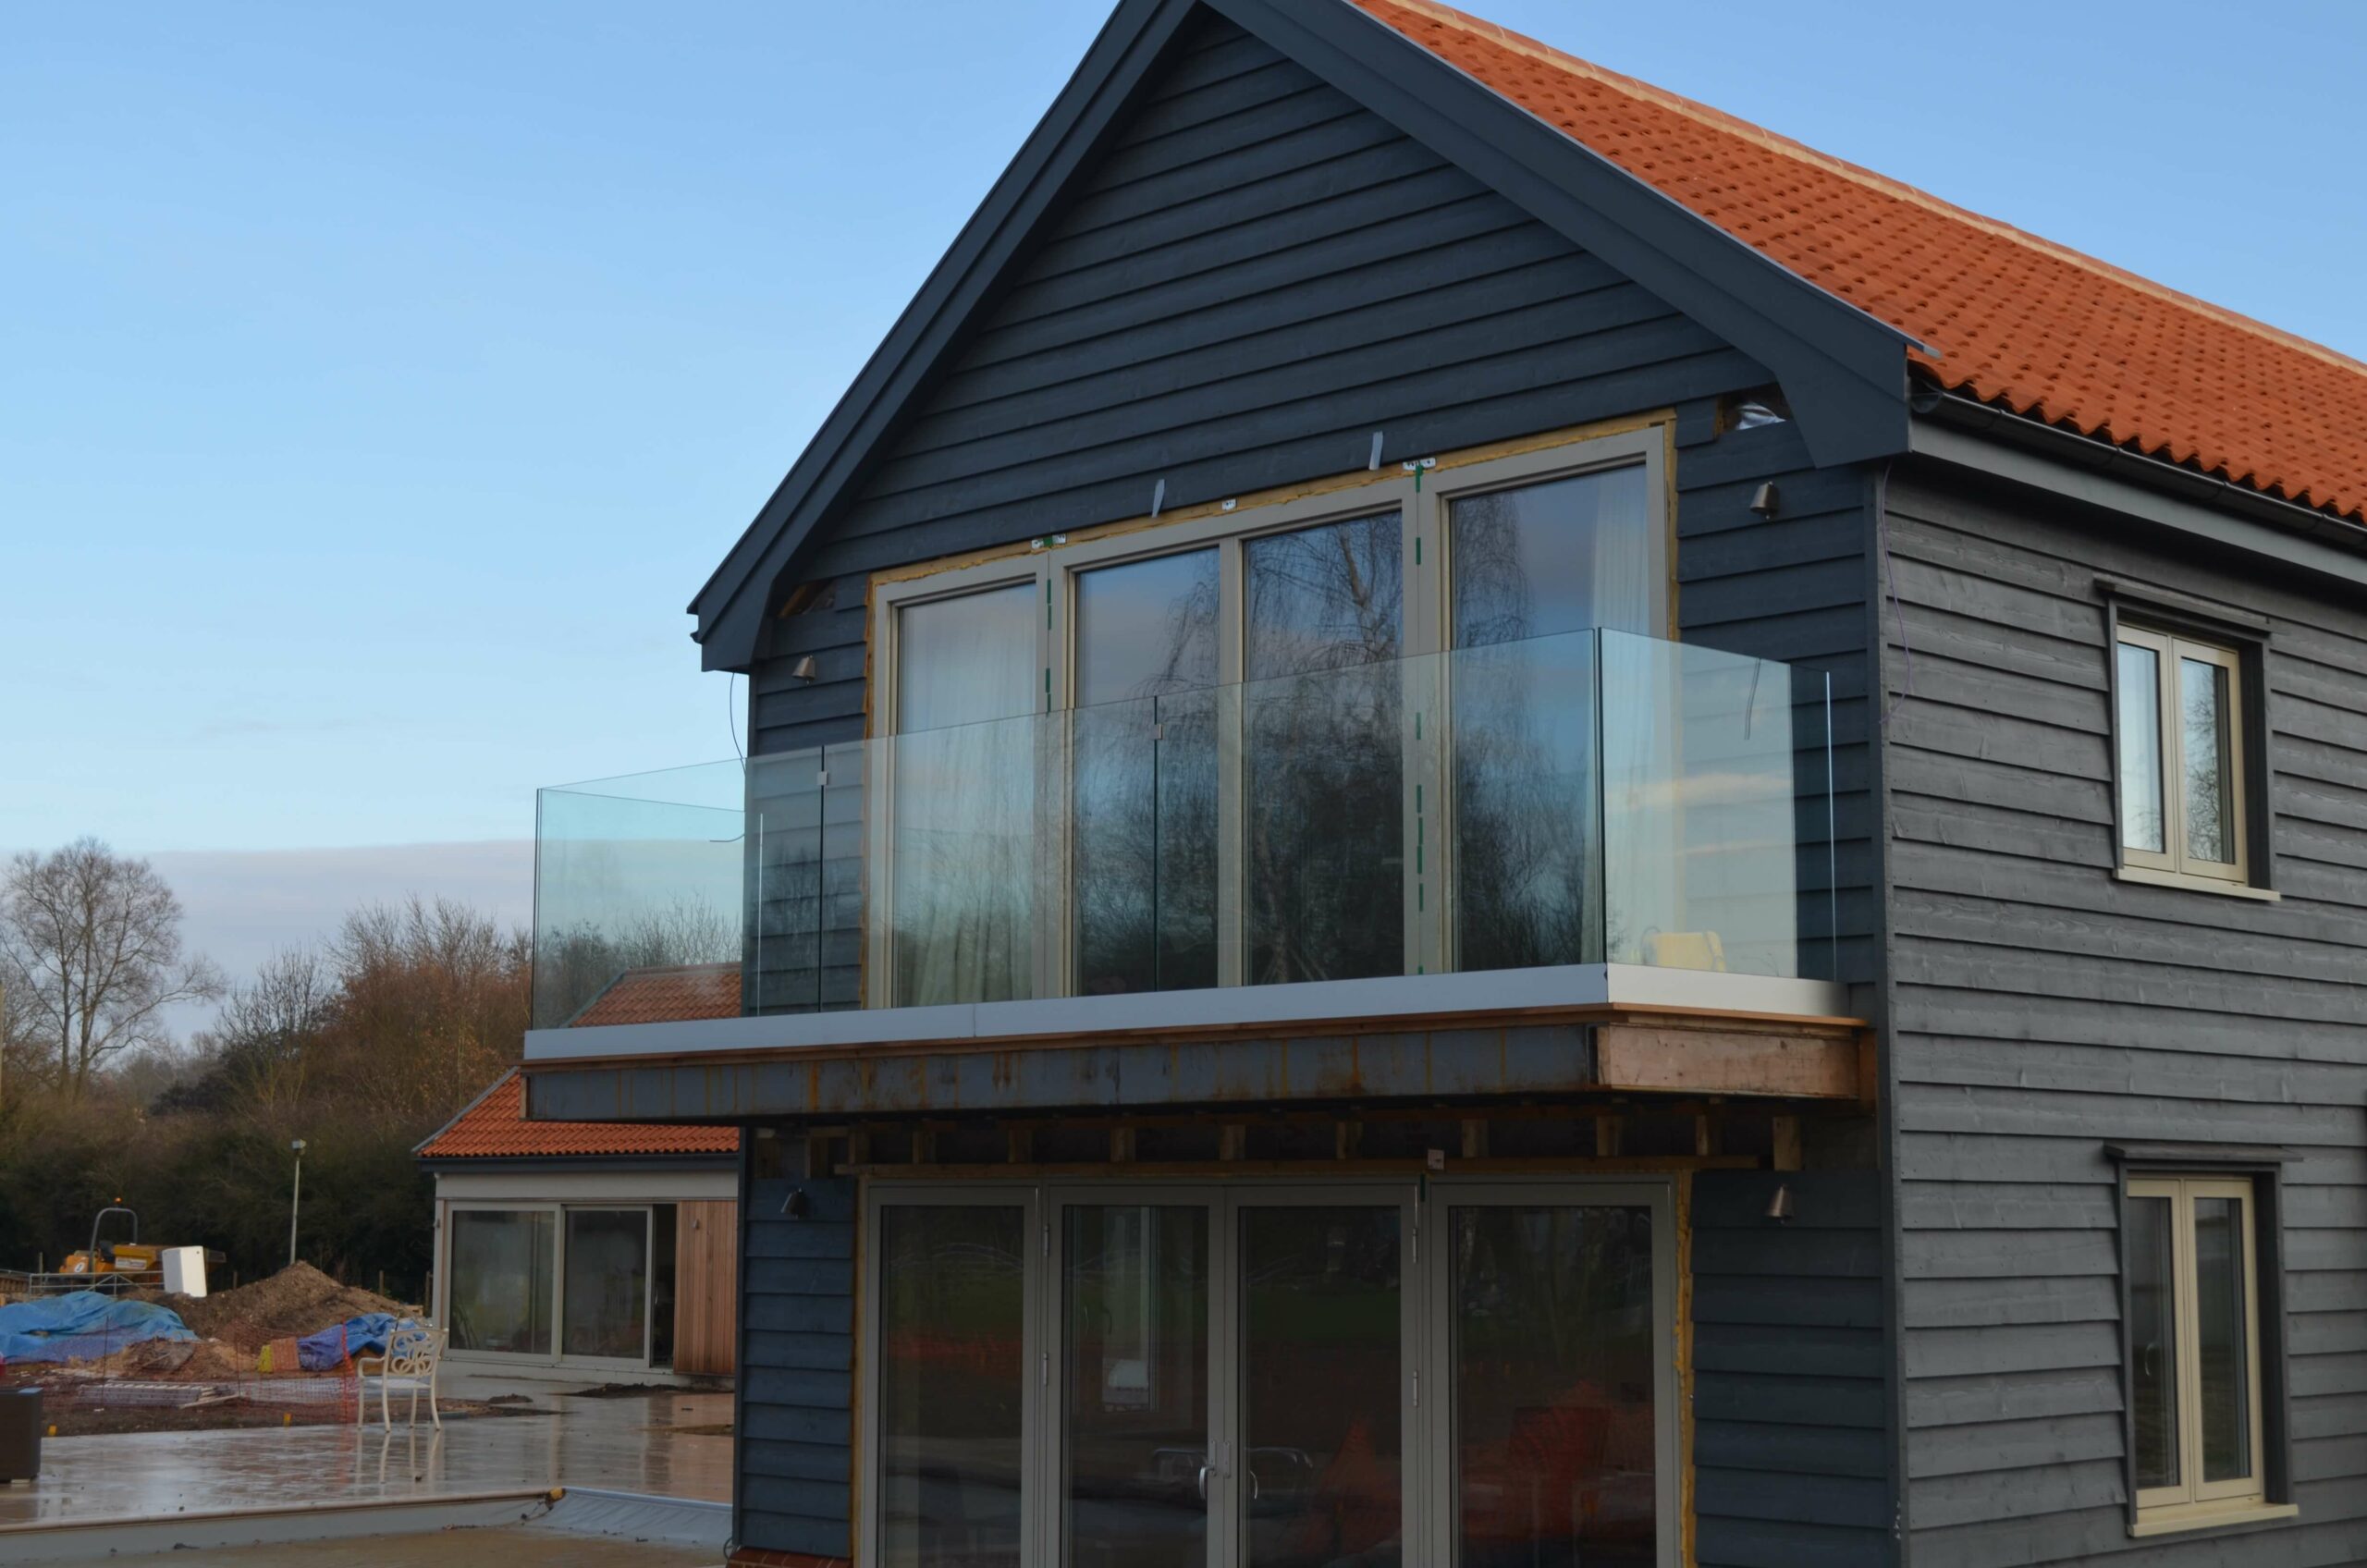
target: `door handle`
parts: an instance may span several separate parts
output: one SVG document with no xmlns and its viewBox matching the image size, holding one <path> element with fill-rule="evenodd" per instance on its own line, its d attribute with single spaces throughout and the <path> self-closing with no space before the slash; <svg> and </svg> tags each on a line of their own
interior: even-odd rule
<svg viewBox="0 0 2367 1568">
<path fill-rule="evenodd" d="M 1200 1500 L 1205 1502 L 1208 1497 L 1208 1482 L 1213 1468 L 1213 1464 L 1204 1462 L 1197 1469 L 1197 1488 Z"/>
</svg>

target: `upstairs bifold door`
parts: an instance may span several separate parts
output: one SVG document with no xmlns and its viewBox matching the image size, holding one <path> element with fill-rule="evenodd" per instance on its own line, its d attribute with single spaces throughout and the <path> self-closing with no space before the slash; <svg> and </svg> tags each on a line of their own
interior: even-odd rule
<svg viewBox="0 0 2367 1568">
<path fill-rule="evenodd" d="M 1664 635 L 1671 615 L 1661 433 L 1653 429 L 1298 500 L 1111 534 L 879 586 L 883 742 L 870 766 L 870 1006 L 1121 994 L 1600 961 L 1597 729 L 1595 630 Z"/>
<path fill-rule="evenodd" d="M 1303 1185 L 875 1186 L 865 1301 L 872 1303 L 860 1559 L 869 1568 L 1412 1568 L 1416 1565 L 1658 1568 L 1675 1562 L 1674 1259 L 1665 1185 L 1434 1183 L 1427 1203 L 1406 1183 L 1343 1181 Z"/>
</svg>

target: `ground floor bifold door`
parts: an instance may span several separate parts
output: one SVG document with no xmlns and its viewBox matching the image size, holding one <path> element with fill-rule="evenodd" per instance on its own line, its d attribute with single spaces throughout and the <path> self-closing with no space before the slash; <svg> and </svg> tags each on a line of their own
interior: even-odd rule
<svg viewBox="0 0 2367 1568">
<path fill-rule="evenodd" d="M 1675 1259 L 1668 1185 L 1572 1181 L 1175 1184 L 873 1183 L 867 1207 L 863 1504 L 858 1559 L 868 1568 L 1656 1568 L 1677 1562 Z"/>
</svg>

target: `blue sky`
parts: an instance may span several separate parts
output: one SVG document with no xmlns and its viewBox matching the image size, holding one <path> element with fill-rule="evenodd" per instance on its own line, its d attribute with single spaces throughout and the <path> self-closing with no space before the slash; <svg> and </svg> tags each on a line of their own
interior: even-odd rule
<svg viewBox="0 0 2367 1568">
<path fill-rule="evenodd" d="M 46 845 L 89 831 L 137 851 L 251 851 L 506 839 L 530 835 L 534 786 L 730 755 L 725 678 L 701 675 L 681 607 L 768 492 L 1073 67 L 1107 11 L 1103 0 L 885 0 L 870 5 L 29 6 L 10 15 L 0 79 L 0 847 Z M 1491 0 L 1494 18 L 2199 294 L 2367 358 L 2356 87 L 2367 64 L 2367 6 L 2214 4 L 1647 6 Z"/>
</svg>

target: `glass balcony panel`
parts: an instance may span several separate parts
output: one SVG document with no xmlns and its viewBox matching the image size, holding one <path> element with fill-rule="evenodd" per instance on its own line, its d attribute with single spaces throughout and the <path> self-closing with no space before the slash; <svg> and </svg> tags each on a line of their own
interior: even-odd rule
<svg viewBox="0 0 2367 1568">
<path fill-rule="evenodd" d="M 954 1003 L 1604 962 L 1793 976 L 1834 974 L 1835 914 L 1829 693 L 1822 673 L 1603 630 L 1287 672 L 1241 685 L 1185 690 L 542 792 L 539 804 L 534 1015 L 537 1026 Z"/>
<path fill-rule="evenodd" d="M 1446 665 L 1451 695 L 1446 752 L 1452 760 L 1453 966 L 1469 971 L 1602 962 L 1600 814 L 1595 637 L 1578 634 L 1459 650 Z"/>
<path fill-rule="evenodd" d="M 893 1006 L 920 1006 L 1024 999 L 1035 996 L 1038 791 L 1044 724 L 1034 717 L 904 734 L 876 743 L 873 759 L 886 768 L 887 861 L 884 870 L 892 922 L 890 953 Z"/>
<path fill-rule="evenodd" d="M 1389 661 L 1260 680 L 1240 688 L 1246 984 L 1267 984 L 1370 977 L 1406 973 L 1404 907 L 1406 844 L 1404 691 L 1407 661 Z"/>
<path fill-rule="evenodd" d="M 1203 691 L 1080 709 L 1072 717 L 1069 811 L 1075 995 L 1109 995 L 1208 987 L 1217 983 L 1216 886 L 1217 804 L 1212 692 Z"/>
<path fill-rule="evenodd" d="M 753 1011 L 802 1012 L 818 1010 L 822 964 L 824 765 L 820 752 L 809 749 L 751 759 L 746 767 L 749 832 L 745 846 L 748 867 L 747 997 Z"/>
<path fill-rule="evenodd" d="M 743 878 L 747 871 L 748 782 L 742 764 L 730 761 L 543 790 L 538 801 L 533 1014 L 536 1028 L 564 1027 L 629 972 L 740 963 L 743 946 Z"/>
<path fill-rule="evenodd" d="M 1821 742 L 1801 747 L 1791 670 L 1784 665 L 1606 631 L 1600 636 L 1605 952 L 1610 962 L 1792 976 L 1800 973 L 1799 831 L 1797 780 L 1803 766 L 1821 768 Z"/>
</svg>

